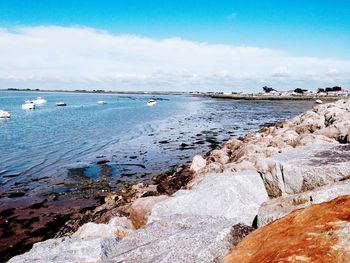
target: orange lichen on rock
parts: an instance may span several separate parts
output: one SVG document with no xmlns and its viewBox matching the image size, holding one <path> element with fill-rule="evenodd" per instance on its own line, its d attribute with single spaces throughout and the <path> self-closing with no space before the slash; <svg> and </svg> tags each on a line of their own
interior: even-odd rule
<svg viewBox="0 0 350 263">
<path fill-rule="evenodd" d="M 328 202 L 313 205 L 304 209 L 297 210 L 286 216 L 249 234 L 245 239 L 232 249 L 231 253 L 225 258 L 224 262 L 241 262 L 239 263 L 249 262 L 253 263 L 272 262 L 350 262 L 350 195 L 339 197 Z"/>
</svg>

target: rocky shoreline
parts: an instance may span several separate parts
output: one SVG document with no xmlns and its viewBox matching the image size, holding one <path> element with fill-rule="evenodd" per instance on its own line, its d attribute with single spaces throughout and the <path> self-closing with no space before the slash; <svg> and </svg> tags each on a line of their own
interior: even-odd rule
<svg viewBox="0 0 350 263">
<path fill-rule="evenodd" d="M 350 100 L 340 100 L 333 103 L 318 105 L 311 110 L 290 120 L 282 121 L 273 126 L 263 128 L 259 131 L 249 133 L 237 139 L 232 139 L 206 156 L 195 156 L 190 167 L 180 167 L 154 178 L 150 183 L 142 183 L 126 187 L 105 197 L 105 204 L 68 221 L 57 234 L 56 238 L 35 244 L 29 252 L 12 258 L 9 262 L 197 262 L 295 262 L 346 262 L 350 260 L 350 227 L 349 201 L 350 197 Z M 78 228 L 82 222 L 89 222 Z"/>
</svg>

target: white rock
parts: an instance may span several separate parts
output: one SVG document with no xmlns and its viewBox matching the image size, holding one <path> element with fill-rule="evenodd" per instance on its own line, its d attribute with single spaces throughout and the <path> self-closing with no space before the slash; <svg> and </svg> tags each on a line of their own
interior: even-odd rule
<svg viewBox="0 0 350 263">
<path fill-rule="evenodd" d="M 167 200 L 157 204 L 153 207 L 151 215 L 147 222 L 151 222 L 159 220 L 163 217 L 175 215 L 195 215 L 223 217 L 233 219 L 235 223 L 243 223 L 251 226 L 261 203 L 267 199 L 267 194 L 262 180 L 256 171 L 244 171 L 237 173 L 227 173 L 210 175 L 206 177 L 196 186 L 191 190 L 180 190 L 172 197 Z"/>
<path fill-rule="evenodd" d="M 195 172 L 196 172 L 201 169 L 205 167 L 206 165 L 206 161 L 203 157 L 199 155 L 195 155 L 192 161 L 192 163 L 190 169 L 194 171 Z"/>
<path fill-rule="evenodd" d="M 91 237 L 87 238 L 71 237 L 62 237 L 64 238 L 52 239 L 34 244 L 33 248 L 28 252 L 14 257 L 8 261 L 14 263 L 25 263 L 29 262 L 44 263 L 48 262 L 67 263 L 75 263 L 79 262 L 90 263 L 105 262 L 110 249 L 108 248 L 113 247 L 113 243 L 118 242 L 113 238 L 96 238 Z"/>
<path fill-rule="evenodd" d="M 234 220 L 225 218 L 202 216 L 193 216 L 173 215 L 147 225 L 130 236 L 127 237 L 114 245 L 108 258 L 112 262 L 135 263 L 153 262 L 151 263 L 172 263 L 181 262 L 202 263 L 221 262 L 223 258 L 230 250 L 233 245 L 233 241 L 236 237 L 234 231 Z"/>
</svg>

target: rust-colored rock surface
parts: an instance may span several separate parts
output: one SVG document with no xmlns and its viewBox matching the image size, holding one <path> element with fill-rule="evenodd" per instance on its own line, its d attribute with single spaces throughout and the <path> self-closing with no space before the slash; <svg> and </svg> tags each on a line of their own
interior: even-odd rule
<svg viewBox="0 0 350 263">
<path fill-rule="evenodd" d="M 267 262 L 350 262 L 350 195 L 339 197 L 328 202 L 314 205 L 307 208 L 295 211 L 285 217 L 255 231 L 249 235 L 233 249 L 229 255 L 225 258 L 224 262 L 238 262 L 242 263 L 247 262 L 258 263 Z"/>
</svg>

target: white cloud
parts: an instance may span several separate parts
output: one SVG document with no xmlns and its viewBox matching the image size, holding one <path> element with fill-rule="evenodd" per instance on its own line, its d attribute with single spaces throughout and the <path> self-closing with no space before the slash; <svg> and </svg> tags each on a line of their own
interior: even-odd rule
<svg viewBox="0 0 350 263">
<path fill-rule="evenodd" d="M 84 88 L 89 89 L 102 88 L 115 90 L 119 89 L 140 90 L 260 90 L 262 85 L 267 85 L 279 88 L 291 88 L 295 86 L 307 88 L 313 88 L 322 87 L 330 83 L 345 86 L 350 84 L 350 61 L 346 60 L 305 57 L 292 57 L 283 52 L 277 50 L 255 47 L 202 43 L 189 41 L 178 38 L 163 39 L 159 40 L 131 35 L 114 35 L 107 32 L 89 28 L 73 27 L 42 26 L 11 29 L 0 29 L 0 88 L 14 87 L 25 88 L 62 88 L 69 89 Z"/>
</svg>

